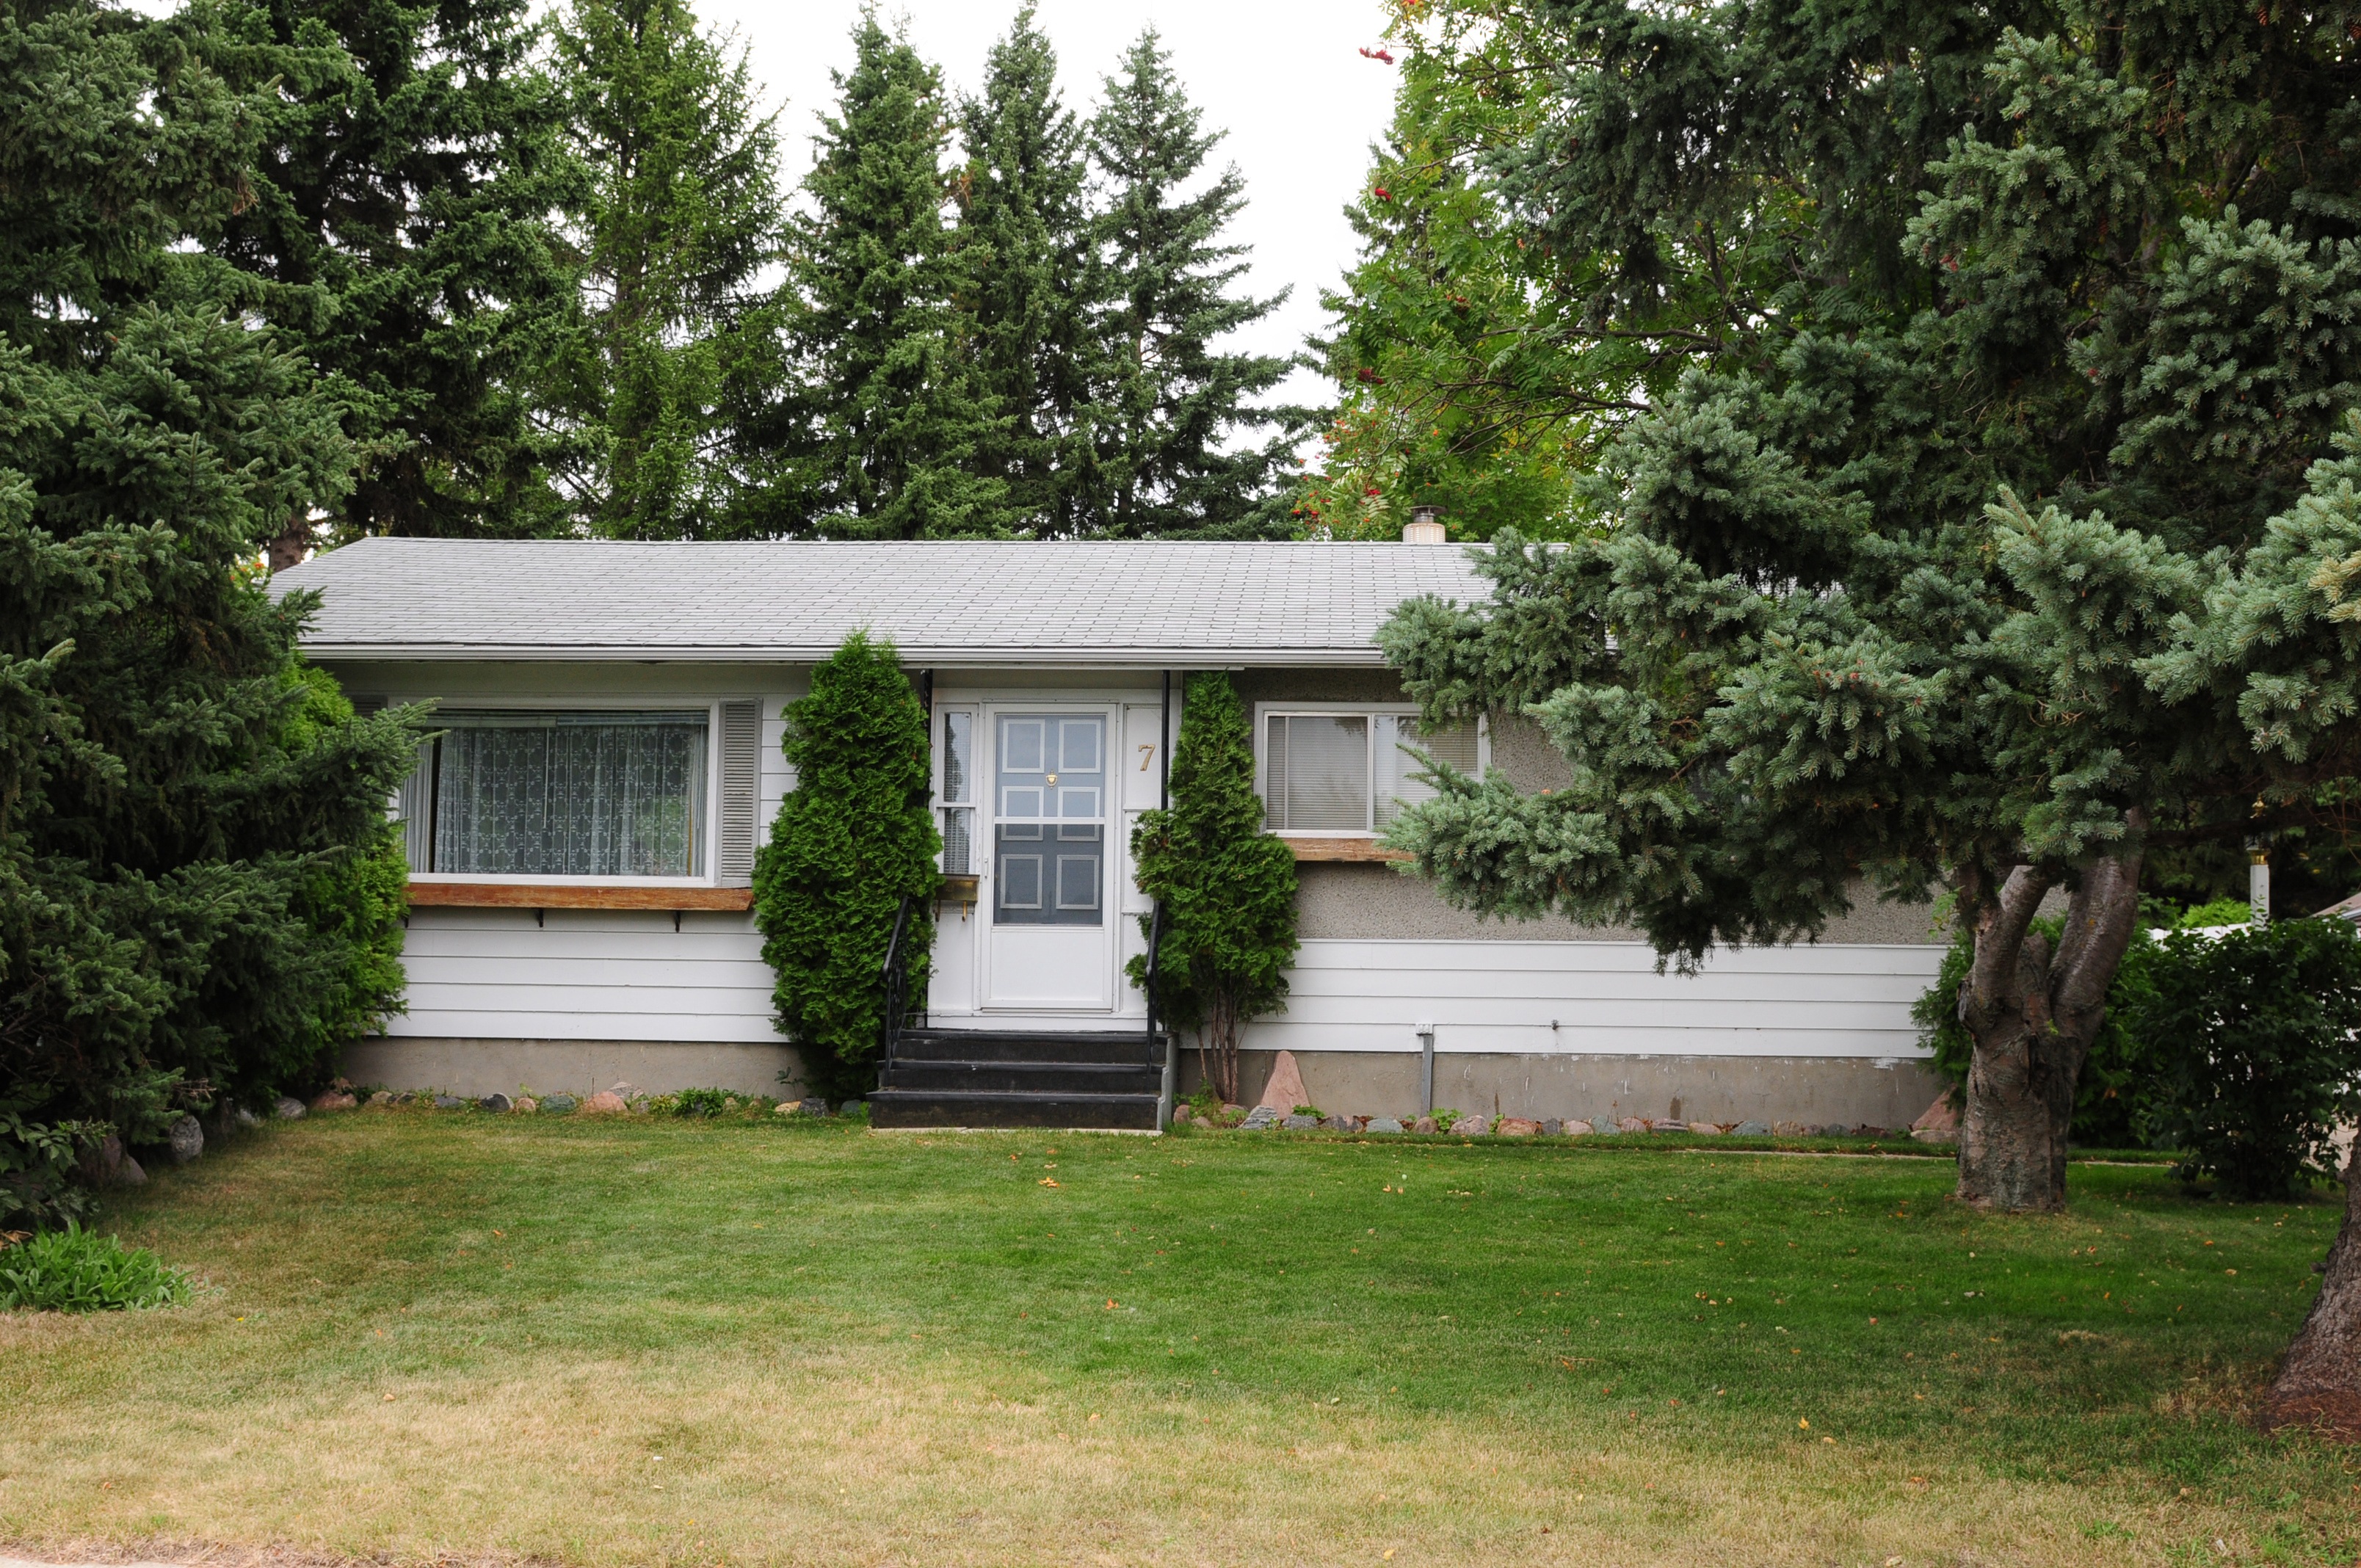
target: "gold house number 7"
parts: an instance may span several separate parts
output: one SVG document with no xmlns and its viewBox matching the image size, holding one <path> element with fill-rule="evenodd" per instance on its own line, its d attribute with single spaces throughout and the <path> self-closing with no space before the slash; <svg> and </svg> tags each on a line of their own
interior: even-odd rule
<svg viewBox="0 0 2361 1568">
<path fill-rule="evenodd" d="M 1143 772 L 1148 771 L 1155 748 L 1154 743 L 1142 743 L 1137 748 L 1142 754 L 1142 761 L 1138 771 Z"/>
</svg>

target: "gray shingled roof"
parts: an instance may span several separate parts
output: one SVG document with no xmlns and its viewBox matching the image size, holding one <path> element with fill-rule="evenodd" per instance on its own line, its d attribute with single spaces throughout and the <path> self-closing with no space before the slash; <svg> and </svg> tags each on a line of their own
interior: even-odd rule
<svg viewBox="0 0 2361 1568">
<path fill-rule="evenodd" d="M 317 589 L 323 600 L 302 646 L 318 659 L 663 659 L 812 663 L 859 628 L 893 639 L 907 661 L 933 665 L 1042 663 L 1107 666 L 1378 664 L 1373 634 L 1396 605 L 1422 593 L 1470 601 L 1486 596 L 1463 549 L 1386 543 L 653 543 L 559 541 L 453 541 L 370 538 L 318 556 L 275 577 L 275 590 Z"/>
</svg>

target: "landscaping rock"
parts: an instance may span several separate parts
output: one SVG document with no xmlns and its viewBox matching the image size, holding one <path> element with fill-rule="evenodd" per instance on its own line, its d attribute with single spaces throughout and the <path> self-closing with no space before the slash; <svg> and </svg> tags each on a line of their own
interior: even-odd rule
<svg viewBox="0 0 2361 1568">
<path fill-rule="evenodd" d="M 443 1094 L 439 1094 L 433 1097 L 432 1104 L 438 1110 L 456 1110 L 468 1107 L 474 1102 L 464 1098 Z"/>
<path fill-rule="evenodd" d="M 134 1188 L 144 1185 L 148 1179 L 145 1169 L 136 1158 L 126 1151 L 114 1179 L 114 1185 L 127 1188 Z"/>
<path fill-rule="evenodd" d="M 1552 1118 L 1543 1118 L 1540 1123 L 1541 1135 L 1549 1136 L 1562 1135 L 1565 1125 L 1562 1120 Z"/>
<path fill-rule="evenodd" d="M 1281 1050 L 1276 1054 L 1272 1071 L 1262 1091 L 1257 1108 L 1268 1106 L 1283 1116 L 1291 1113 L 1295 1106 L 1312 1103 L 1291 1050 Z"/>
<path fill-rule="evenodd" d="M 274 1110 L 277 1118 L 290 1120 L 300 1119 L 306 1113 L 302 1102 L 289 1097 L 282 1097 L 275 1103 Z"/>
<path fill-rule="evenodd" d="M 539 1107 L 544 1113 L 568 1114 L 577 1110 L 578 1102 L 575 1097 L 567 1093 L 560 1092 L 543 1097 Z"/>
<path fill-rule="evenodd" d="M 1461 1118 L 1453 1124 L 1452 1132 L 1468 1136 L 1488 1135 L 1492 1130 L 1490 1118 L 1481 1113 Z"/>
<path fill-rule="evenodd" d="M 395 1102 L 395 1096 L 390 1091 L 379 1090 L 372 1093 L 365 1103 L 370 1106 L 377 1107 L 387 1106 Z"/>
<path fill-rule="evenodd" d="M 85 1179 L 93 1186 L 104 1189 L 143 1186 L 147 1179 L 144 1169 L 125 1147 L 119 1135 L 110 1134 L 97 1142 L 83 1144 L 78 1154 L 78 1162 Z"/>
<path fill-rule="evenodd" d="M 1944 1141 L 1954 1141 L 1959 1124 L 1959 1113 L 1950 1092 L 1947 1091 L 1941 1095 L 1917 1118 L 1912 1123 L 1910 1130 L 1914 1135 L 1928 1131 L 1938 1131 L 1952 1134 L 1954 1137 Z"/>
<path fill-rule="evenodd" d="M 252 1129 L 262 1125 L 262 1119 L 246 1107 L 241 1106 L 236 1108 L 234 1113 L 236 1125 L 245 1129 Z"/>
<path fill-rule="evenodd" d="M 589 1097 L 580 1108 L 584 1114 L 621 1114 L 629 1113 L 629 1106 L 622 1097 L 610 1090 L 600 1091 Z"/>
<path fill-rule="evenodd" d="M 1689 1129 L 1686 1122 L 1676 1120 L 1652 1121 L 1647 1124 L 1648 1130 L 1653 1132 L 1684 1132 Z"/>
<path fill-rule="evenodd" d="M 512 1109 L 514 1102 L 506 1094 L 496 1091 L 478 1100 L 478 1103 L 484 1110 L 497 1113 L 504 1113 Z"/>
<path fill-rule="evenodd" d="M 1268 1130 L 1277 1125 L 1279 1120 L 1279 1113 L 1271 1107 L 1259 1105 L 1246 1113 L 1241 1124 L 1241 1130 L 1255 1131 Z"/>
<path fill-rule="evenodd" d="M 1412 1133 L 1422 1134 L 1434 1134 L 1439 1126 L 1433 1115 L 1421 1115 L 1412 1123 L 1410 1129 Z"/>
<path fill-rule="evenodd" d="M 1245 1115 L 1247 1108 L 1234 1102 L 1224 1102 L 1221 1107 L 1222 1116 L 1225 1119 L 1237 1118 Z"/>
<path fill-rule="evenodd" d="M 1692 1135 L 1714 1136 L 1720 1136 L 1725 1129 L 1719 1124 L 1690 1122 L 1687 1125 L 1687 1129 Z"/>
<path fill-rule="evenodd" d="M 1511 1136 L 1536 1136 L 1543 1130 L 1539 1121 L 1525 1118 L 1503 1117 L 1493 1129 L 1496 1135 Z"/>
<path fill-rule="evenodd" d="M 1593 1125 L 1589 1121 L 1577 1119 L 1566 1122 L 1563 1124 L 1563 1132 L 1567 1135 L 1590 1135 L 1594 1130 Z"/>
<path fill-rule="evenodd" d="M 183 1165 L 192 1162 L 202 1155 L 204 1143 L 203 1132 L 196 1117 L 185 1114 L 172 1122 L 167 1133 L 167 1146 L 170 1157 L 176 1165 Z"/>
<path fill-rule="evenodd" d="M 1772 1128 L 1768 1124 L 1756 1120 L 1746 1120 L 1737 1124 L 1732 1130 L 1735 1136 L 1763 1137 L 1772 1135 Z"/>
<path fill-rule="evenodd" d="M 1960 1138 L 1956 1129 L 1928 1128 L 1913 1131 L 1910 1135 L 1914 1140 L 1930 1144 L 1956 1144 Z"/>
<path fill-rule="evenodd" d="M 1839 1123 L 1825 1125 L 1819 1130 L 1820 1135 L 1829 1137 L 1845 1137 L 1853 1135 L 1853 1128 L 1849 1124 Z"/>
<path fill-rule="evenodd" d="M 1371 1119 L 1363 1131 L 1372 1135 L 1398 1135 L 1404 1131 L 1403 1124 L 1398 1119 L 1389 1116 L 1379 1116 Z"/>
<path fill-rule="evenodd" d="M 1170 1123 L 1174 1127 L 1190 1125 L 1193 1119 L 1192 1110 L 1185 1102 L 1175 1105 L 1171 1113 Z"/>
<path fill-rule="evenodd" d="M 1321 1121 L 1320 1125 L 1323 1130 L 1345 1133 L 1358 1132 L 1359 1126 L 1357 1118 L 1339 1114 L 1329 1116 Z"/>
<path fill-rule="evenodd" d="M 1285 1130 L 1297 1131 L 1316 1130 L 1322 1125 L 1320 1119 L 1307 1114 L 1288 1114 L 1279 1124 Z"/>
<path fill-rule="evenodd" d="M 1773 1135 L 1784 1137 L 1807 1135 L 1809 1130 L 1805 1124 L 1793 1122 L 1779 1122 L 1773 1124 Z"/>
<path fill-rule="evenodd" d="M 1647 1133 L 1650 1129 L 1650 1124 L 1645 1119 L 1632 1117 L 1620 1119 L 1617 1124 L 1619 1131 L 1624 1133 Z"/>
<path fill-rule="evenodd" d="M 311 1103 L 311 1110 L 317 1112 L 330 1112 L 353 1109 L 357 1105 L 357 1098 L 348 1092 L 331 1088 L 316 1096 Z"/>
<path fill-rule="evenodd" d="M 516 1113 L 535 1113 L 539 1108 L 538 1102 L 531 1096 L 521 1096 L 514 1102 L 513 1109 Z"/>
<path fill-rule="evenodd" d="M 798 1102 L 801 1113 L 820 1117 L 824 1117 L 829 1114 L 829 1104 L 824 1099 L 814 1097 L 807 1097 Z"/>
</svg>

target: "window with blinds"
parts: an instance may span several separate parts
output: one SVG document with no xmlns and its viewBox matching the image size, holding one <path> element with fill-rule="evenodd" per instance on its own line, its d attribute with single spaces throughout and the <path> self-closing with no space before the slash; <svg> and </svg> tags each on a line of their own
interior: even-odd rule
<svg viewBox="0 0 2361 1568">
<path fill-rule="evenodd" d="M 1472 774 L 1481 770 L 1480 732 L 1473 722 L 1430 731 L 1420 729 L 1414 712 L 1370 710 L 1269 711 L 1263 716 L 1261 768 L 1267 828 L 1276 833 L 1300 835 L 1352 835 L 1383 833 L 1405 806 L 1433 797 L 1434 790 L 1415 777 L 1423 765 L 1415 752 L 1423 751 L 1438 763 Z"/>
</svg>

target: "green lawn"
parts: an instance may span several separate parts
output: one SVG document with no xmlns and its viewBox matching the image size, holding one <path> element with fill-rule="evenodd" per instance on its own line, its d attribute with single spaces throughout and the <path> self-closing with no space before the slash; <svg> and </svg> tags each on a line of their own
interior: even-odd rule
<svg viewBox="0 0 2361 1568">
<path fill-rule="evenodd" d="M 21 1550 L 268 1544 L 338 1556 L 518 1555 L 585 1562 L 1268 1563 L 2129 1563 L 2239 1561 L 2352 1562 L 2361 1541 L 2356 1459 L 2307 1438 L 2258 1438 L 2240 1414 L 2302 1313 L 2336 1217 L 2329 1200 L 2256 1210 L 2186 1199 L 2158 1168 L 2077 1166 L 2069 1218 L 1993 1220 L 1952 1206 L 1947 1163 L 1546 1145 L 1250 1135 L 890 1135 L 831 1125 L 534 1119 L 398 1110 L 274 1126 L 115 1205 L 105 1224 L 195 1270 L 207 1286 L 186 1309 L 81 1320 L 0 1315 L 0 1541 Z"/>
</svg>

